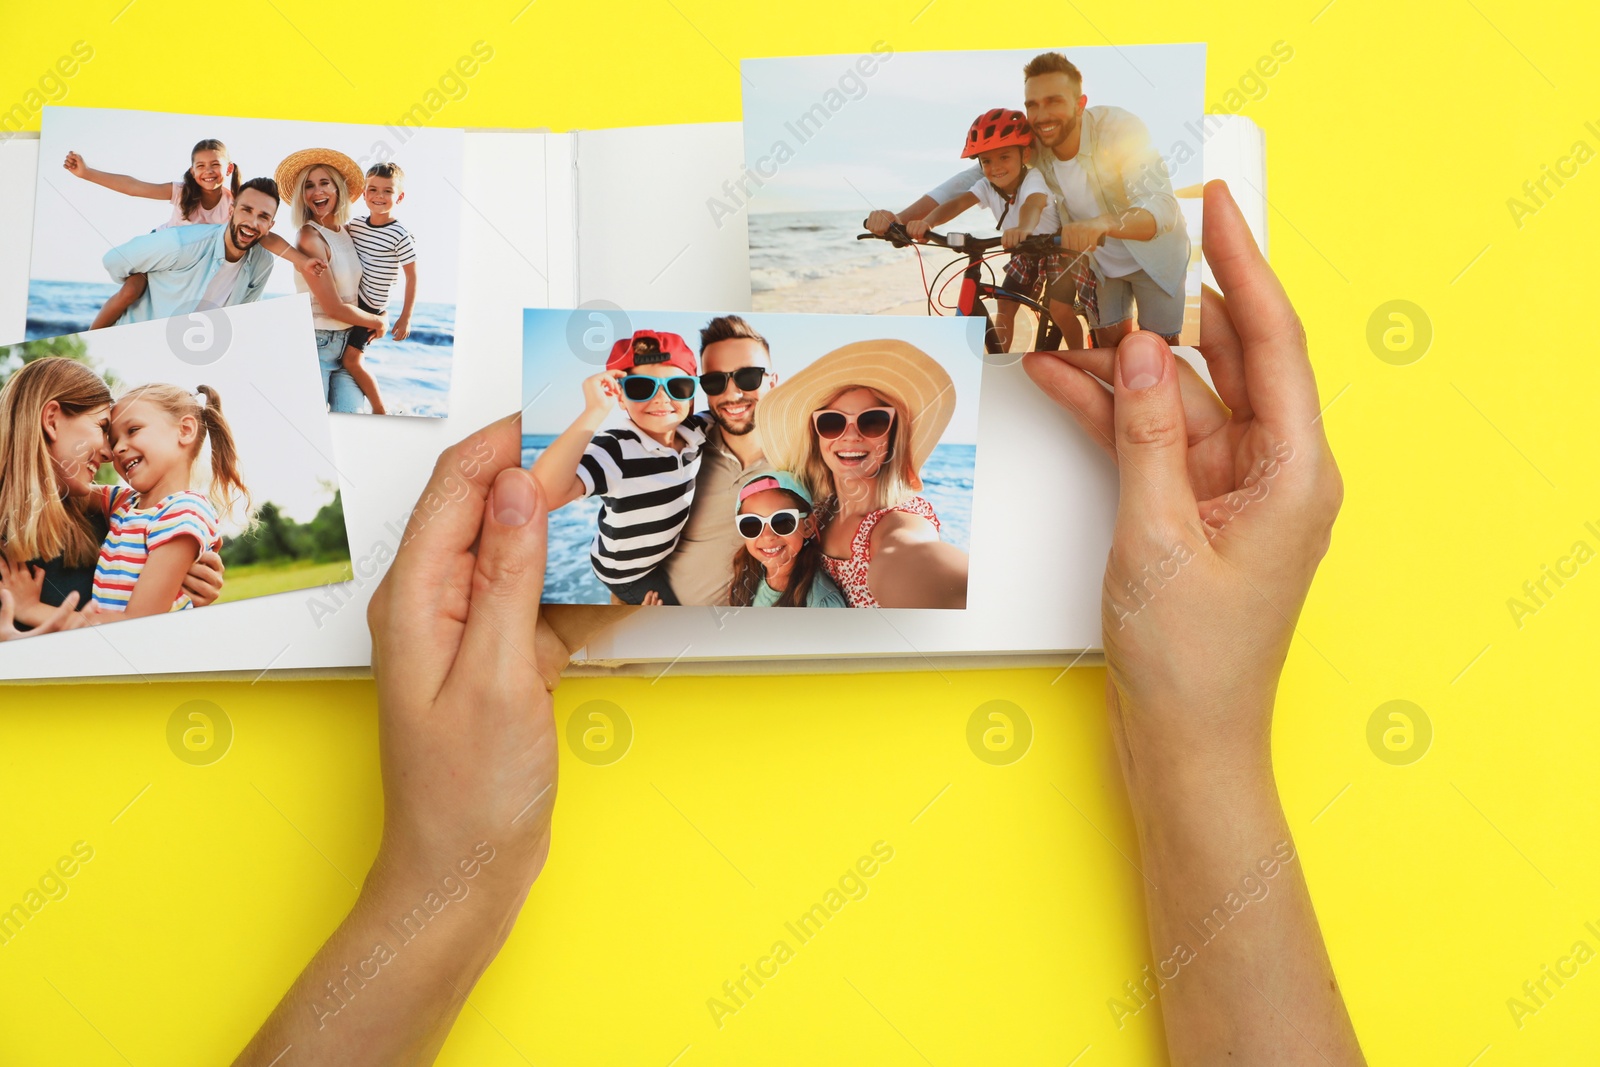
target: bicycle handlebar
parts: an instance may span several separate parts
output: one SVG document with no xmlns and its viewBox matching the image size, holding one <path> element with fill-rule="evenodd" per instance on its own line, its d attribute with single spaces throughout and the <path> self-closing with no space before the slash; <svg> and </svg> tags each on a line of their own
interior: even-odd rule
<svg viewBox="0 0 1600 1067">
<path fill-rule="evenodd" d="M 1002 237 L 979 237 L 968 233 L 954 232 L 943 234 L 930 230 L 925 236 L 925 242 L 960 252 L 984 252 L 1002 247 Z M 1062 248 L 1059 234 L 1039 234 L 1027 237 L 1010 252 L 1047 252 Z M 891 223 L 886 233 L 882 235 L 869 232 L 858 234 L 856 240 L 874 239 L 886 241 L 900 248 L 917 243 L 911 239 L 902 223 Z M 866 219 L 861 225 L 866 226 Z M 1101 237 L 1100 244 L 1105 242 Z"/>
</svg>

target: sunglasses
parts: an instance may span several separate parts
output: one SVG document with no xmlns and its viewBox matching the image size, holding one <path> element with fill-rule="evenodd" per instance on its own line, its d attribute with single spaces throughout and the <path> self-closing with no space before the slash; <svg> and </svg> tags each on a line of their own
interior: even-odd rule
<svg viewBox="0 0 1600 1067">
<path fill-rule="evenodd" d="M 896 410 L 891 407 L 868 408 L 854 415 L 829 408 L 812 412 L 813 425 L 818 435 L 825 440 L 833 440 L 842 436 L 850 425 L 855 425 L 861 437 L 872 439 L 881 438 L 887 434 L 894 420 Z"/>
<path fill-rule="evenodd" d="M 709 396 L 720 395 L 726 391 L 730 379 L 741 392 L 753 392 L 760 387 L 769 372 L 765 367 L 742 367 L 732 372 L 708 372 L 699 376 L 700 385 Z"/>
<path fill-rule="evenodd" d="M 654 398 L 660 389 L 665 388 L 670 398 L 679 401 L 689 400 L 695 395 L 696 379 L 692 377 L 681 375 L 664 378 L 642 375 L 627 375 L 621 379 L 622 394 L 627 400 L 638 403 L 647 402 Z"/>
<path fill-rule="evenodd" d="M 742 514 L 736 517 L 737 530 L 745 540 L 755 540 L 760 537 L 764 528 L 770 526 L 774 534 L 781 536 L 790 536 L 798 529 L 801 519 L 807 514 L 798 509 L 789 508 L 777 511 L 766 517 L 750 514 Z"/>
</svg>

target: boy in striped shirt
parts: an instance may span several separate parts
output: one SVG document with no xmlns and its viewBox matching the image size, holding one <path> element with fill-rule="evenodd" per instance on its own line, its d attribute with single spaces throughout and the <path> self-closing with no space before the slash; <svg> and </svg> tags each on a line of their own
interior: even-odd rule
<svg viewBox="0 0 1600 1067">
<path fill-rule="evenodd" d="M 389 335 L 395 341 L 403 341 L 408 335 L 416 291 L 416 256 L 413 238 L 393 216 L 393 211 L 404 199 L 404 173 L 399 165 L 390 161 L 373 165 L 366 172 L 364 198 L 370 213 L 365 219 L 351 218 L 347 224 L 362 270 L 357 306 L 371 314 L 384 315 L 393 283 L 403 271 L 406 280 L 403 308 Z M 376 380 L 364 364 L 364 350 L 374 331 L 364 327 L 352 327 L 346 342 L 343 367 L 366 396 L 374 414 L 387 414 Z"/>
<path fill-rule="evenodd" d="M 678 604 L 661 563 L 672 553 L 689 514 L 708 423 L 691 413 L 696 384 L 696 358 L 678 334 L 640 330 L 614 344 L 604 371 L 583 381 L 585 411 L 536 458 L 531 472 L 542 486 L 550 511 L 592 494 L 601 498 L 597 533 L 590 550 L 593 571 L 620 604 Z M 600 430 L 619 400 L 630 425 Z"/>
</svg>

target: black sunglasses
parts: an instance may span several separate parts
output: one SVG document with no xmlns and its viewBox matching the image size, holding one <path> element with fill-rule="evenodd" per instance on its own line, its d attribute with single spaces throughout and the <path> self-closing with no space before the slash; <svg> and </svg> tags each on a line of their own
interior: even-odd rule
<svg viewBox="0 0 1600 1067">
<path fill-rule="evenodd" d="M 699 376 L 699 382 L 708 396 L 720 395 L 726 391 L 730 377 L 740 392 L 752 392 L 759 388 L 769 372 L 765 367 L 742 367 L 732 372 L 707 372 Z"/>
<path fill-rule="evenodd" d="M 665 388 L 670 398 L 679 401 L 692 399 L 695 392 L 695 378 L 682 375 L 661 378 L 645 375 L 628 375 L 621 379 L 622 392 L 625 398 L 632 402 L 641 403 L 650 401 L 661 388 Z"/>
</svg>

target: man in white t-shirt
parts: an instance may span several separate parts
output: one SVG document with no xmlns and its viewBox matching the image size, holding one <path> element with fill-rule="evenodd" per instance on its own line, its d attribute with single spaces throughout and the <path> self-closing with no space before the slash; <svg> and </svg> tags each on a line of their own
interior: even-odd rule
<svg viewBox="0 0 1600 1067">
<path fill-rule="evenodd" d="M 1080 72 L 1064 55 L 1050 51 L 1036 56 L 1024 67 L 1026 112 L 1035 137 L 1035 166 L 1051 190 L 1060 218 L 1063 247 L 1094 250 L 1098 313 L 1091 321 L 1098 347 L 1113 347 L 1132 327 L 1136 313 L 1139 327 L 1161 335 L 1175 345 L 1183 326 L 1185 280 L 1192 246 L 1165 167 L 1142 120 L 1126 110 L 1110 106 L 1087 107 Z M 897 214 L 878 210 L 868 218 L 868 229 L 881 234 L 891 222 L 918 219 L 981 176 L 975 167 L 955 176 Z M 1072 280 L 1064 277 L 1051 286 L 1051 314 L 1062 322 L 1071 314 Z"/>
</svg>

